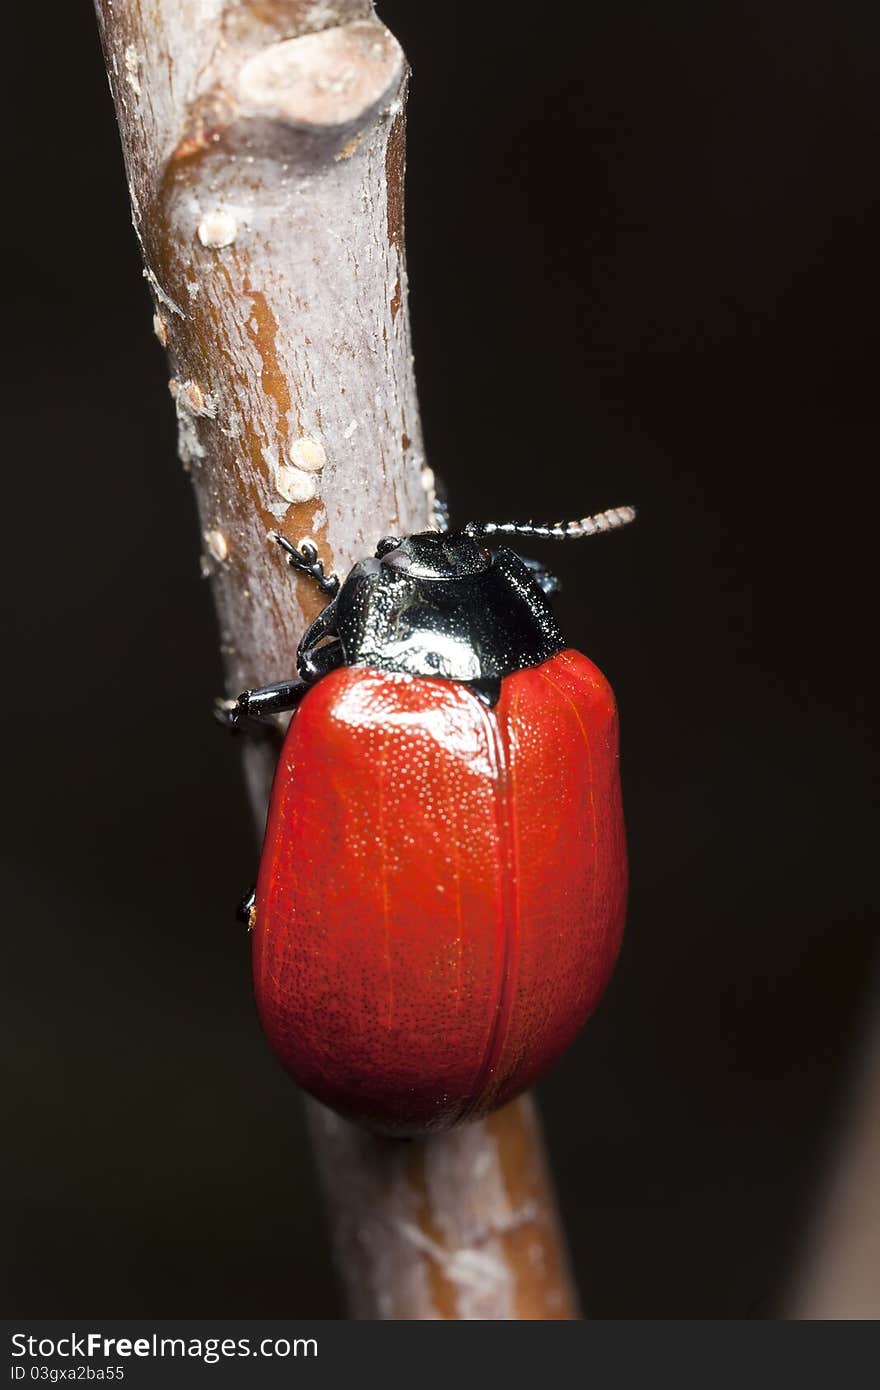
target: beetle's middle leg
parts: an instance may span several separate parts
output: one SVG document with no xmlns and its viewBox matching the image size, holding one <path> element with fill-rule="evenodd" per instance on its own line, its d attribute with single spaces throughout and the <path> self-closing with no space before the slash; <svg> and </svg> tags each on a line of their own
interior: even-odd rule
<svg viewBox="0 0 880 1390">
<path fill-rule="evenodd" d="M 253 930 L 256 898 L 256 886 L 253 886 L 248 892 L 240 901 L 236 910 L 236 919 L 241 923 L 247 926 L 249 930 Z"/>
<path fill-rule="evenodd" d="M 273 715 L 295 709 L 309 688 L 309 684 L 299 679 L 291 679 L 244 692 L 235 700 L 219 699 L 215 701 L 214 712 L 216 718 L 224 727 L 234 732 L 265 732 L 274 726 Z"/>
<path fill-rule="evenodd" d="M 265 736 L 277 731 L 274 725 L 273 716 L 296 708 L 309 687 L 307 682 L 295 679 L 243 692 L 236 700 L 219 699 L 215 701 L 214 714 L 218 721 L 232 733 L 243 732 Z M 251 889 L 237 906 L 236 919 L 252 929 L 254 924 L 255 888 Z"/>
</svg>

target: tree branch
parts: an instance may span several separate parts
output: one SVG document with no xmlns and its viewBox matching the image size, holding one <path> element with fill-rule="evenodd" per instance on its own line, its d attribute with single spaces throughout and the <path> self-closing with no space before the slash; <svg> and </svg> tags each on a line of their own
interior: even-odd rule
<svg viewBox="0 0 880 1390">
<path fill-rule="evenodd" d="M 343 574 L 386 533 L 425 529 L 432 477 L 423 462 L 408 326 L 402 216 L 406 64 L 401 49 L 365 0 L 95 0 L 124 152 L 134 221 L 155 306 L 155 329 L 170 358 L 181 460 L 192 475 L 204 540 L 202 563 L 214 586 L 229 693 L 291 675 L 298 637 L 322 603 L 309 581 L 291 576 L 266 538 L 275 529 L 293 542 L 312 537 L 328 567 Z M 574 1317 L 573 1299 L 533 1107 L 523 1099 L 487 1121 L 413 1145 L 377 1140 L 311 1103 L 311 1122 L 343 1278 L 355 1317 Z M 265 745 L 246 756 L 254 813 L 262 826 L 273 766 Z"/>
<path fill-rule="evenodd" d="M 818 1208 L 809 1224 L 783 1315 L 798 1320 L 876 1320 L 880 1315 L 880 1199 L 877 1192 L 877 1176 L 880 1171 L 880 1011 L 875 1005 L 863 1055 L 859 1060 L 834 1153 L 819 1196 Z"/>
</svg>

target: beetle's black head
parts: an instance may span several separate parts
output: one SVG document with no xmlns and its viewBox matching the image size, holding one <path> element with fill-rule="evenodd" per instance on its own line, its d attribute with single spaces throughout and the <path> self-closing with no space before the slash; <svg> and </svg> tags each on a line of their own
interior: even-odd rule
<svg viewBox="0 0 880 1390">
<path fill-rule="evenodd" d="M 429 531 L 404 538 L 388 537 L 379 543 L 376 553 L 383 563 L 396 573 L 415 580 L 455 580 L 467 578 L 486 572 L 492 564 L 492 554 L 467 533 L 458 533 Z"/>
</svg>

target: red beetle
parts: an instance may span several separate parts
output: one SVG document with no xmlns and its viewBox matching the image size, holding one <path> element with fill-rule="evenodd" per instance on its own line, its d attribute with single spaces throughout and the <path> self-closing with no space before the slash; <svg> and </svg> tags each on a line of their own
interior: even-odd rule
<svg viewBox="0 0 880 1390">
<path fill-rule="evenodd" d="M 596 1005 L 610 977 L 620 945 L 626 901 L 626 860 L 619 778 L 616 706 L 610 686 L 590 660 L 565 646 L 547 600 L 557 584 L 541 566 L 483 542 L 492 535 L 577 536 L 612 529 L 633 519 L 631 507 L 552 527 L 494 523 L 382 541 L 374 558 L 356 564 L 342 587 L 324 573 L 312 544 L 281 541 L 295 567 L 308 571 L 333 598 L 302 638 L 298 655 L 299 680 L 244 693 L 225 715 L 230 725 L 295 707 L 275 777 L 257 885 L 247 905 L 253 932 L 255 990 L 261 1025 L 292 1078 L 321 1101 L 375 1131 L 402 1136 L 437 1131 L 479 1117 L 529 1086 L 568 1046 Z"/>
</svg>

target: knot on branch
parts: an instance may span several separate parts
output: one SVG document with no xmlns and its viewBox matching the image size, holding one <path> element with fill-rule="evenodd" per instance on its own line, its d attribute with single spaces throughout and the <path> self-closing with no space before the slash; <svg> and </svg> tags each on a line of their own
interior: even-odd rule
<svg viewBox="0 0 880 1390">
<path fill-rule="evenodd" d="M 185 128 L 172 157 L 177 162 L 208 150 L 237 122 L 278 124 L 313 133 L 347 134 L 368 124 L 396 95 L 406 69 L 404 54 L 393 35 L 374 18 L 364 18 L 268 43 L 254 50 L 251 44 L 236 49 L 225 46 L 218 50 L 206 73 L 210 83 L 187 104 Z"/>
<path fill-rule="evenodd" d="M 389 31 L 376 20 L 362 20 L 274 44 L 249 59 L 240 70 L 236 95 L 244 111 L 297 125 L 339 128 L 368 118 L 402 77 L 404 60 L 401 48 Z"/>
</svg>

